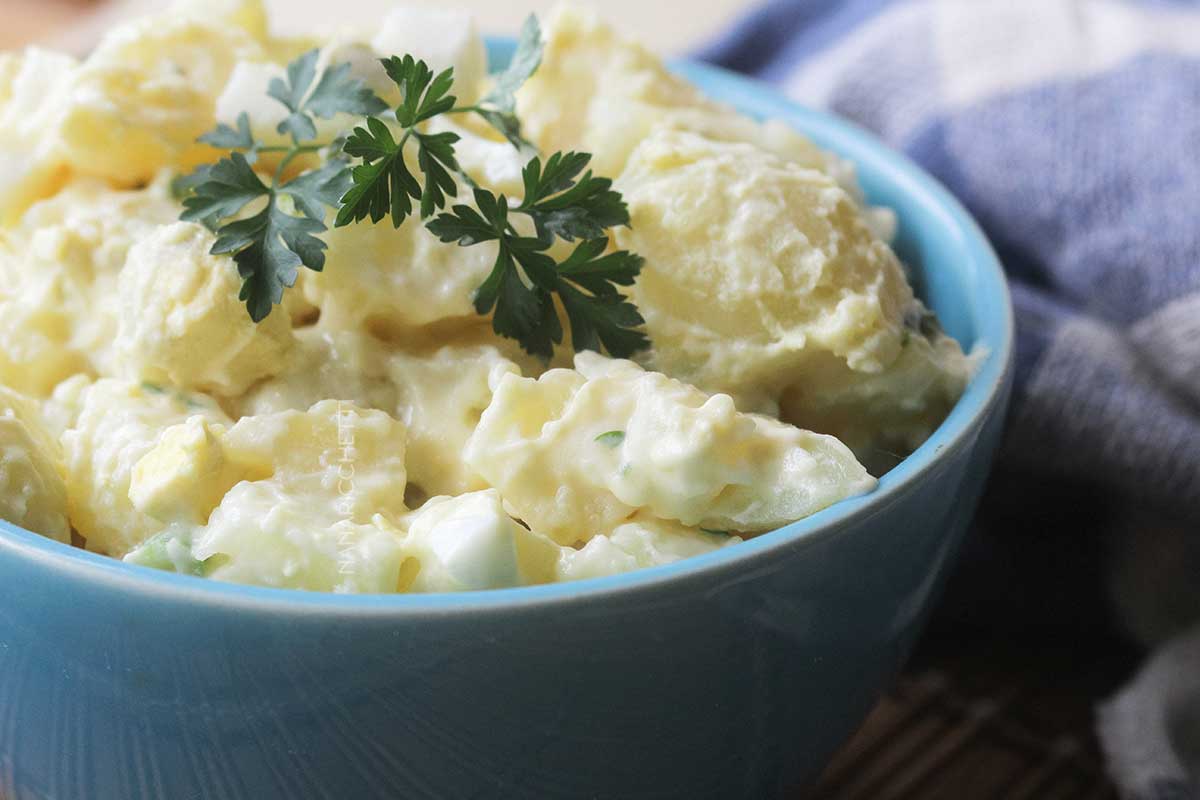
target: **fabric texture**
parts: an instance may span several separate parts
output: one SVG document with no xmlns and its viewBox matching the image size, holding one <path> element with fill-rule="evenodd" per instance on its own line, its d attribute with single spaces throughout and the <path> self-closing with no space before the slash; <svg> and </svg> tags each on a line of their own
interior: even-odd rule
<svg viewBox="0 0 1200 800">
<path fill-rule="evenodd" d="M 1082 482 L 1095 496 L 1175 521 L 1190 538 L 1188 553 L 1200 537 L 1200 0 L 776 0 L 760 8 L 700 54 L 703 59 L 768 80 L 796 100 L 853 119 L 914 159 L 944 183 L 978 219 L 997 248 L 1011 281 L 1018 331 L 1016 389 L 1000 469 L 1021 476 L 1004 491 Z M 1141 752 L 1136 786 L 1112 758 L 1113 772 L 1131 798 L 1200 797 L 1200 777 L 1178 766 L 1188 761 L 1163 750 L 1159 759 Z M 1152 686 L 1106 706 L 1110 722 L 1134 707 L 1152 709 Z M 1173 663 L 1200 675 L 1200 648 L 1176 647 Z M 1128 746 L 1115 723 L 1100 727 L 1110 754 Z M 1134 547 L 1157 548 L 1154 530 L 1135 535 Z M 1165 764 L 1159 781 L 1145 778 L 1154 763 Z M 1169 747 L 1174 740 L 1165 731 L 1159 739 L 1137 737 Z M 1166 718 L 1149 710 L 1138 725 Z"/>
<path fill-rule="evenodd" d="M 1200 632 L 1200 627 L 1180 636 L 1161 648 L 1124 690 L 1098 709 L 1098 728 L 1111 772 L 1129 797 L 1158 799 L 1199 797 L 1194 776 L 1200 775 Z"/>
</svg>

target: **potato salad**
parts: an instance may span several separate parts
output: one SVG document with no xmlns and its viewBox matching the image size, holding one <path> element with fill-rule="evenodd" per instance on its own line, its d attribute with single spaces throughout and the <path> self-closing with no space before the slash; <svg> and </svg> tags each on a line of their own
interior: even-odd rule
<svg viewBox="0 0 1200 800">
<path fill-rule="evenodd" d="M 568 5 L 523 26 L 511 64 L 490 70 L 485 46 L 469 16 L 446 10 L 398 8 L 369 30 L 336 30 L 305 38 L 277 36 L 258 1 L 189 1 L 114 29 L 83 59 L 35 48 L 0 55 L 0 520 L 128 563 L 222 581 L 314 591 L 376 593 L 482 590 L 608 576 L 727 548 L 875 488 L 876 478 L 927 439 L 965 389 L 973 362 L 920 302 L 890 244 L 896 222 L 887 210 L 867 205 L 850 165 L 778 122 L 753 120 L 709 99 L 593 14 Z"/>
</svg>

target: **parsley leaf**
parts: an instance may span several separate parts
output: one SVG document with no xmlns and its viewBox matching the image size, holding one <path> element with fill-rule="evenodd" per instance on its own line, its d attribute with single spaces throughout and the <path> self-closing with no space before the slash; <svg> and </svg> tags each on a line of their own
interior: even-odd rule
<svg viewBox="0 0 1200 800">
<path fill-rule="evenodd" d="M 609 228 L 630 223 L 629 212 L 620 194 L 613 190 L 611 179 L 594 177 L 590 170 L 576 181 L 576 177 L 590 163 L 590 154 L 570 152 L 552 154 L 543 168 L 540 159 L 535 157 L 527 164 L 522 173 L 526 197 L 517 209 L 532 217 L 540 238 L 555 236 L 569 241 L 600 237 Z"/>
<path fill-rule="evenodd" d="M 536 152 L 536 147 L 521 135 L 521 125 L 515 114 L 482 107 L 472 109 L 482 118 L 505 137 L 514 147 L 523 152 Z"/>
<path fill-rule="evenodd" d="M 452 173 L 459 171 L 453 147 L 460 137 L 452 132 L 428 134 L 417 131 L 418 124 L 453 108 L 456 98 L 448 93 L 453 83 L 453 69 L 448 69 L 435 76 L 425 63 L 407 55 L 382 60 L 385 71 L 401 90 L 402 101 L 395 111 L 397 121 L 405 130 L 398 141 L 384 123 L 372 117 L 367 119 L 367 128 L 356 127 L 342 148 L 346 154 L 363 160 L 351 173 L 353 185 L 343 195 L 335 225 L 340 227 L 370 217 L 375 224 L 390 214 L 393 226 L 398 228 L 413 211 L 411 200 L 419 200 L 421 218 L 427 218 L 445 205 L 446 196 L 457 196 L 457 185 Z M 423 186 L 414 177 L 404 159 L 404 145 L 412 137 L 417 145 L 417 165 L 424 178 Z"/>
<path fill-rule="evenodd" d="M 169 187 L 172 197 L 181 203 L 193 193 L 197 187 L 208 181 L 216 164 L 205 164 L 197 166 L 191 173 L 177 175 L 172 178 Z"/>
<path fill-rule="evenodd" d="M 319 52 L 314 48 L 288 64 L 286 71 L 286 79 L 274 78 L 269 84 L 268 95 L 282 103 L 292 113 L 277 125 L 278 133 L 292 135 L 295 141 L 314 138 L 316 134 L 315 126 L 311 119 L 301 111 L 304 98 L 315 76 L 315 67 Z"/>
<path fill-rule="evenodd" d="M 337 208 L 340 199 L 351 186 L 351 177 L 345 161 L 335 158 L 319 168 L 301 174 L 279 187 L 279 192 L 290 197 L 298 210 L 308 218 L 323 222 L 327 207 Z"/>
<path fill-rule="evenodd" d="M 608 245 L 608 237 L 582 241 L 567 259 L 558 266 L 559 282 L 556 290 L 563 304 L 571 327 L 572 343 L 576 351 L 587 349 L 599 352 L 601 347 L 615 357 L 626 357 L 649 346 L 649 341 L 643 332 L 636 329 L 645 321 L 634 305 L 615 287 L 632 285 L 643 264 L 643 258 L 627 251 L 617 251 L 601 256 Z"/>
<path fill-rule="evenodd" d="M 530 14 L 525 21 L 520 32 L 516 49 L 506 69 L 498 75 L 492 89 L 480 102 L 502 111 L 512 112 L 515 107 L 515 93 L 533 74 L 541 64 L 544 42 L 537 16 Z"/>
<path fill-rule="evenodd" d="M 396 109 L 396 119 L 403 128 L 410 128 L 418 123 L 444 113 L 454 107 L 457 98 L 448 94 L 453 82 L 453 68 L 448 68 L 436 76 L 424 61 L 416 60 L 409 54 L 401 58 L 393 56 L 382 61 L 385 71 L 401 90 L 402 102 Z"/>
<path fill-rule="evenodd" d="M 202 173 L 204 178 L 184 201 L 183 221 L 199 221 L 218 233 L 210 252 L 215 255 L 232 254 L 243 282 L 239 296 L 254 321 L 261 321 L 282 298 L 283 289 L 294 286 L 298 267 L 303 265 L 316 271 L 323 270 L 325 243 L 314 235 L 325 230 L 323 204 L 336 200 L 346 180 L 344 166 L 335 162 L 301 175 L 277 188 L 263 183 L 241 153 L 235 152 Z M 221 225 L 220 220 L 239 215 L 253 200 L 267 198 L 266 206 L 251 216 Z M 281 195 L 288 195 L 304 216 L 296 216 L 283 210 L 278 202 Z"/>
<path fill-rule="evenodd" d="M 616 286 L 629 286 L 633 284 L 644 262 L 641 257 L 626 251 L 616 251 L 605 254 L 609 244 L 607 236 L 581 242 L 567 259 L 558 265 L 559 273 L 568 280 L 596 296 L 615 296 L 620 294 Z"/>
<path fill-rule="evenodd" d="M 329 119 L 339 113 L 372 116 L 387 110 L 387 105 L 359 79 L 351 75 L 351 65 L 346 63 L 326 68 L 313 88 L 319 51 L 314 48 L 290 63 L 286 70 L 286 79 L 276 78 L 269 83 L 268 94 L 280 102 L 291 112 L 277 127 L 278 133 L 290 135 L 297 144 L 314 138 L 318 134 L 312 116 Z"/>
<path fill-rule="evenodd" d="M 181 220 L 199 222 L 212 230 L 216 230 L 219 220 L 234 215 L 256 198 L 267 195 L 270 191 L 253 170 L 243 154 L 235 152 L 213 165 L 202 167 L 187 180 L 191 182 L 192 195 L 183 199 L 184 210 Z"/>
<path fill-rule="evenodd" d="M 218 124 L 216 128 L 200 136 L 198 141 L 219 149 L 235 150 L 239 149 L 249 151 L 246 159 L 252 163 L 254 159 L 250 154 L 254 152 L 257 143 L 251 131 L 249 118 L 247 112 L 241 112 L 236 121 L 236 129 L 223 123 Z"/>
<path fill-rule="evenodd" d="M 251 318 L 256 322 L 262 321 L 282 298 L 283 289 L 294 286 L 300 265 L 306 266 L 316 271 L 323 269 L 325 242 L 313 235 L 326 230 L 323 222 L 307 217 L 298 217 L 281 210 L 277 195 L 272 192 L 267 207 L 254 216 L 228 224 L 222 228 L 211 250 L 213 254 L 231 254 L 244 281 L 238 298 L 245 302 Z"/>
<path fill-rule="evenodd" d="M 412 211 L 411 199 L 420 199 L 423 193 L 419 184 L 408 169 L 403 155 L 402 144 L 394 139 L 389 128 L 377 118 L 368 118 L 366 128 L 356 128 L 344 144 L 344 153 L 362 159 L 363 163 L 351 169 L 352 185 L 340 199 L 341 206 L 334 225 L 340 227 L 369 218 L 377 224 L 390 213 L 394 227 L 398 228 Z"/>
<path fill-rule="evenodd" d="M 421 218 L 429 218 L 436 209 L 444 208 L 446 195 L 453 197 L 457 195 L 457 185 L 450 171 L 458 171 L 458 166 L 454 154 L 453 145 L 461 138 L 451 131 L 434 134 L 426 134 L 414 133 L 418 146 L 418 165 L 425 178 L 425 184 L 421 196 Z"/>
<path fill-rule="evenodd" d="M 555 312 L 552 299 L 546 291 L 527 288 L 515 263 L 513 250 L 502 242 L 492 273 L 477 290 L 474 303 L 477 313 L 484 315 L 495 309 L 492 329 L 499 335 L 514 339 L 529 353 L 547 359 L 553 355 L 554 345 L 562 342 L 562 331 Z"/>
<path fill-rule="evenodd" d="M 328 67 L 322 74 L 315 87 L 302 106 L 305 111 L 323 119 L 331 119 L 338 114 L 365 116 L 373 116 L 388 110 L 387 103 L 377 96 L 363 81 L 352 74 L 352 66 L 347 62 Z"/>
<path fill-rule="evenodd" d="M 508 222 L 508 203 L 503 195 L 497 197 L 485 189 L 478 188 L 473 191 L 476 208 L 460 204 L 427 223 L 428 229 L 444 242 L 468 246 L 493 240 L 498 242 L 497 256 L 490 274 L 475 292 L 474 306 L 478 314 L 484 315 L 493 312 L 493 330 L 499 335 L 517 340 L 527 352 L 546 358 L 552 357 L 554 344 L 561 343 L 562 333 L 548 288 L 553 286 L 554 261 L 539 251 L 539 241 L 517 235 Z"/>
<path fill-rule="evenodd" d="M 181 194 L 184 210 L 180 219 L 202 223 L 218 234 L 210 253 L 232 256 L 243 282 L 239 296 L 254 321 L 262 321 L 281 300 L 284 289 L 294 286 L 300 266 L 319 271 L 324 268 L 326 244 L 316 235 L 326 230 L 324 218 L 351 186 L 352 179 L 346 162 L 336 158 L 283 182 L 286 167 L 301 153 L 320 151 L 322 144 L 297 142 L 289 148 L 275 147 L 266 150 L 286 150 L 269 184 L 253 169 L 254 157 L 265 148 L 253 135 L 247 113 L 241 113 L 235 126 L 221 125 L 200 138 L 207 144 L 232 151 L 213 165 L 203 165 L 173 183 L 173 189 Z M 379 110 L 380 102 L 355 79 L 347 77 L 349 65 L 333 66 L 316 79 L 314 50 L 291 63 L 287 69 L 288 81 L 274 81 L 269 92 L 294 112 L 285 122 L 295 138 L 303 133 L 304 125 L 313 125 L 309 113 L 322 116 L 349 111 Z M 259 199 L 266 201 L 252 214 Z M 307 91 L 315 78 L 317 87 Z"/>
<path fill-rule="evenodd" d="M 575 349 L 605 350 L 616 357 L 625 357 L 649 345 L 644 333 L 635 329 L 645 322 L 632 303 L 616 288 L 631 285 L 642 266 L 642 258 L 623 250 L 605 254 L 609 244 L 607 235 L 581 241 L 568 258 L 558 265 L 546 251 L 553 245 L 553 239 L 520 236 L 508 220 L 509 206 L 503 195 L 497 197 L 483 188 L 474 190 L 475 209 L 459 203 L 427 224 L 428 229 L 444 242 L 468 246 L 493 240 L 498 242 L 497 257 L 491 273 L 477 291 L 473 304 L 479 314 L 493 313 L 493 329 L 497 334 L 516 339 L 528 353 L 549 359 L 555 345 L 562 342 L 562 327 L 552 298 L 557 295 L 567 316 Z"/>
<path fill-rule="evenodd" d="M 544 166 L 539 158 L 534 158 L 521 170 L 524 189 L 523 207 L 531 207 L 548 198 L 573 186 L 575 177 L 580 174 L 590 161 L 590 155 L 586 153 L 569 152 L 567 153 L 555 153 L 548 158 Z"/>
<path fill-rule="evenodd" d="M 492 88 L 477 104 L 473 110 L 499 132 L 515 147 L 523 152 L 536 152 L 536 148 L 521 135 L 521 124 L 515 113 L 516 100 L 515 93 L 532 75 L 541 64 L 544 43 L 541 30 L 536 16 L 531 14 L 526 20 L 522 28 L 515 51 L 506 69 L 498 75 Z"/>
</svg>

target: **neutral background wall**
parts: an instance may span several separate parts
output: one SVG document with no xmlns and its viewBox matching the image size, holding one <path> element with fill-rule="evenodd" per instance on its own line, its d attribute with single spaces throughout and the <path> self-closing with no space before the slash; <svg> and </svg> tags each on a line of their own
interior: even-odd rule
<svg viewBox="0 0 1200 800">
<path fill-rule="evenodd" d="M 0 48 L 12 48 L 31 41 L 53 45 L 80 52 L 85 51 L 100 30 L 118 18 L 166 5 L 162 0 L 0 0 Z M 755 2 L 750 0 L 592 0 L 604 16 L 659 51 L 668 54 L 681 53 L 707 39 Z M 396 0 L 266 0 L 272 11 L 273 22 L 283 34 L 315 29 L 326 30 L 332 25 L 370 25 L 389 8 L 398 4 Z M 427 0 L 407 0 L 407 5 L 452 6 L 473 12 L 485 32 L 515 33 L 524 17 L 531 12 L 545 14 L 557 0 Z"/>
</svg>

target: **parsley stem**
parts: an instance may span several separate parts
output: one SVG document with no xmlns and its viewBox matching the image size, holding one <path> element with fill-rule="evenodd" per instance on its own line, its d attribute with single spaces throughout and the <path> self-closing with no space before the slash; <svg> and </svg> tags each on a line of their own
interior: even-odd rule
<svg viewBox="0 0 1200 800">
<path fill-rule="evenodd" d="M 332 143 L 313 143 L 304 145 L 291 145 L 265 146 L 257 148 L 257 152 L 261 153 L 284 152 L 294 152 L 298 153 L 315 152 L 328 146 Z"/>
<path fill-rule="evenodd" d="M 287 167 L 296 157 L 304 153 L 313 152 L 327 145 L 305 145 L 290 148 L 278 166 L 273 177 L 272 187 L 278 186 L 279 181 Z"/>
<path fill-rule="evenodd" d="M 272 190 L 279 185 L 279 181 L 286 167 L 295 156 L 295 152 L 289 152 L 280 162 L 272 178 Z"/>
</svg>

